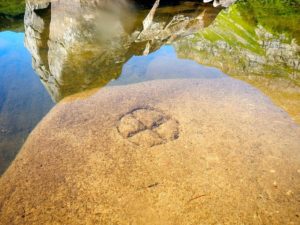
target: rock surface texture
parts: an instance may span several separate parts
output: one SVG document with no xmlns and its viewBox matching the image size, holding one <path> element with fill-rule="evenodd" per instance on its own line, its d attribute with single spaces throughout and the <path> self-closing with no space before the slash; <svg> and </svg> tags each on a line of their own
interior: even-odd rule
<svg viewBox="0 0 300 225">
<path fill-rule="evenodd" d="M 149 108 L 139 108 L 125 114 L 120 120 L 118 127 L 118 131 L 122 137 L 137 145 L 152 147 L 156 145 L 164 144 L 166 142 L 175 140 L 179 137 L 179 133 L 178 122 L 161 112 L 155 109 Z"/>
<path fill-rule="evenodd" d="M 88 99 L 73 101 L 67 99 L 56 106 L 32 133 L 14 162 L 0 180 L 0 220 L 3 225 L 20 224 L 24 225 L 45 224 L 115 224 L 188 225 L 211 224 L 299 224 L 300 146 L 300 129 L 286 114 L 255 89 L 240 81 L 229 78 L 212 79 L 170 80 L 153 81 L 118 87 L 106 87 Z M 163 142 L 158 136 L 165 137 Z"/>
</svg>

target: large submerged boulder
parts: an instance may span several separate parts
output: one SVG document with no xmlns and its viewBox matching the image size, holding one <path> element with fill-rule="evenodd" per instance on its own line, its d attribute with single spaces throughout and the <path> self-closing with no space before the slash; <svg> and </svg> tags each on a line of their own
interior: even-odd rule
<svg viewBox="0 0 300 225">
<path fill-rule="evenodd" d="M 204 79 L 158 80 L 123 86 L 106 87 L 87 99 L 74 101 L 70 98 L 58 104 L 43 120 L 30 136 L 16 159 L 0 180 L 0 220 L 3 225 L 65 224 L 150 225 L 249 224 L 299 224 L 300 163 L 300 129 L 286 114 L 257 90 L 238 80 L 227 77 L 218 79 Z"/>
</svg>

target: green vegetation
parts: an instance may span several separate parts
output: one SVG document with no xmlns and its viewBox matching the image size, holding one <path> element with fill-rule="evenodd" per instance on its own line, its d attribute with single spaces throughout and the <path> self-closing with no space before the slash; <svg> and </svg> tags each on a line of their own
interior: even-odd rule
<svg viewBox="0 0 300 225">
<path fill-rule="evenodd" d="M 254 24 L 260 24 L 271 32 L 284 33 L 288 33 L 299 41 L 300 39 L 300 0 L 268 0 L 264 1 L 260 0 L 240 0 L 236 5 L 240 13 L 247 22 Z"/>
<path fill-rule="evenodd" d="M 244 49 L 246 49 L 257 54 L 262 55 L 264 52 L 258 42 L 258 38 L 256 36 L 256 29 L 251 20 L 251 23 L 244 19 L 240 12 L 237 4 L 230 7 L 229 9 L 222 11 L 214 22 L 212 26 L 209 27 L 203 31 L 199 32 L 195 37 L 195 41 L 197 41 L 201 38 L 208 40 L 213 43 L 220 41 L 222 41 L 226 43 L 230 46 L 238 47 Z"/>
<path fill-rule="evenodd" d="M 219 68 L 228 75 L 244 81 L 251 84 L 259 89 L 272 99 L 274 103 L 285 109 L 294 119 L 300 123 L 300 25 L 300 0 L 240 0 L 229 8 L 222 11 L 218 16 L 211 26 L 200 31 L 195 35 L 191 42 L 182 40 L 176 47 L 180 57 L 192 59 L 202 64 Z"/>
<path fill-rule="evenodd" d="M 25 0 L 0 0 L 0 14 L 2 14 L 8 16 L 14 17 L 19 15 L 24 14 L 25 8 Z"/>
<path fill-rule="evenodd" d="M 260 36 L 259 38 L 256 33 L 258 26 L 261 26 L 273 35 L 278 36 L 284 34 L 286 43 L 290 43 L 291 39 L 295 38 L 299 45 L 300 41 L 300 0 L 271 0 L 267 1 L 255 0 L 241 0 L 228 9 L 221 12 L 212 26 L 199 33 L 195 40 L 197 40 L 202 37 L 213 42 L 222 41 L 226 42 L 231 46 L 241 47 L 239 48 L 247 49 L 260 55 L 264 53 L 264 49 L 262 49 L 259 43 Z"/>
</svg>

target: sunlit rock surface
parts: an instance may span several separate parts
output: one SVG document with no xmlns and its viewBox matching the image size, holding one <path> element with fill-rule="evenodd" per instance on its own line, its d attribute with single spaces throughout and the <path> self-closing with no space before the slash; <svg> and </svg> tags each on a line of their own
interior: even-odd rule
<svg viewBox="0 0 300 225">
<path fill-rule="evenodd" d="M 171 43 L 177 38 L 188 35 L 210 24 L 221 10 L 205 6 L 201 3 L 190 2 L 170 7 L 163 7 L 155 10 L 154 18 L 147 29 L 143 29 L 143 22 L 150 10 L 134 10 L 139 6 L 125 1 L 110 1 L 105 4 L 102 0 L 98 5 L 93 2 L 72 1 L 66 0 L 64 1 L 52 1 L 51 5 L 47 1 L 35 2 L 28 1 L 26 10 L 25 21 L 26 45 L 33 57 L 33 66 L 53 98 L 56 102 L 66 96 L 85 90 L 103 86 L 120 75 L 123 64 L 134 55 L 148 54 L 156 50 L 165 43 Z"/>
<path fill-rule="evenodd" d="M 218 79 L 161 80 L 123 86 L 105 87 L 95 95 L 83 100 L 61 102 L 53 109 L 32 133 L 14 162 L 0 180 L 0 220 L 4 225 L 17 224 L 130 224 L 173 225 L 226 224 L 299 224 L 300 146 L 300 129 L 284 111 L 273 105 L 271 101 L 254 88 L 241 81 L 227 77 Z"/>
</svg>

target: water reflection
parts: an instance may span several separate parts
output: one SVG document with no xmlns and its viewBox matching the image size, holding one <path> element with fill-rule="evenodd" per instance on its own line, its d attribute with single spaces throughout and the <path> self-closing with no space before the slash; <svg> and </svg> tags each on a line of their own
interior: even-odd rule
<svg viewBox="0 0 300 225">
<path fill-rule="evenodd" d="M 129 61 L 124 64 L 120 77 L 116 80 L 111 81 L 109 84 L 112 85 L 122 85 L 127 84 L 147 81 L 151 80 L 168 79 L 212 79 L 223 78 L 226 76 L 219 70 L 214 68 L 201 65 L 192 60 L 178 58 L 176 51 L 174 47 L 170 45 L 167 45 L 162 47 L 158 50 L 152 53 L 147 56 L 133 56 Z"/>
<path fill-rule="evenodd" d="M 0 174 L 5 170 L 18 152 L 25 140 L 27 136 L 44 115 L 49 111 L 53 104 L 46 91 L 31 67 L 31 58 L 23 43 L 24 39 L 24 34 L 20 33 L 2 32 L 0 34 Z"/>
<path fill-rule="evenodd" d="M 162 7 L 158 8 L 153 19 L 147 29 L 143 26 L 143 22 L 149 12 L 149 9 L 138 9 L 139 5 L 130 4 L 126 1 L 112 1 L 108 3 L 96 4 L 89 3 L 82 5 L 78 2 L 70 1 L 53 1 L 52 4 L 46 4 L 39 9 L 34 5 L 27 4 L 25 20 L 26 45 L 33 57 L 33 67 L 40 76 L 53 99 L 57 101 L 66 96 L 105 85 L 112 79 L 117 79 L 121 73 L 123 65 L 135 55 L 146 55 L 158 49 L 165 43 L 171 43 L 179 37 L 187 35 L 209 25 L 221 10 L 195 2 L 182 3 L 171 7 Z"/>
<path fill-rule="evenodd" d="M 262 2 L 254 1 L 241 1 L 219 14 L 217 18 L 211 26 L 186 39 L 182 39 L 174 44 L 179 57 L 192 59 L 202 64 L 219 68 L 229 75 L 245 81 L 258 88 L 271 98 L 275 103 L 287 111 L 300 124 L 300 63 L 299 26 L 296 26 L 300 21 L 299 13 L 300 7 L 290 2 L 284 2 L 279 1 L 276 7 Z"/>
<path fill-rule="evenodd" d="M 219 71 L 201 66 L 190 60 L 178 60 L 174 48 L 170 46 L 160 47 L 169 42 L 173 42 L 176 38 L 171 36 L 171 30 L 162 29 L 158 32 L 162 34 L 162 39 L 154 39 L 157 32 L 157 27 L 172 22 L 169 28 L 176 26 L 178 38 L 194 32 L 195 27 L 206 27 L 220 11 L 209 6 L 205 7 L 200 3 L 176 4 L 172 7 L 165 6 L 157 9 L 156 15 L 152 27 L 144 31 L 142 23 L 150 9 L 120 1 L 112 1 L 105 5 L 81 4 L 70 1 L 55 1 L 51 4 L 47 3 L 38 5 L 28 3 L 25 18 L 25 43 L 32 56 L 32 66 L 40 77 L 42 82 L 54 101 L 58 101 L 69 95 L 92 89 L 101 87 L 108 84 L 115 85 L 132 83 L 155 79 L 172 78 L 186 78 L 190 77 L 205 78 L 211 77 L 216 78 L 223 76 Z M 1 35 L 1 51 L 0 126 L 1 130 L 0 173 L 4 172 L 16 155 L 30 132 L 43 116 L 49 111 L 53 104 L 30 67 L 30 56 L 24 48 L 23 43 L 24 34 L 4 32 Z M 187 16 L 185 18 L 173 16 L 180 14 Z M 19 22 L 10 28 L 19 27 Z M 184 75 L 185 71 L 189 71 L 189 76 Z M 137 40 L 138 32 L 142 34 Z M 155 31 L 155 35 L 150 34 Z"/>
</svg>

